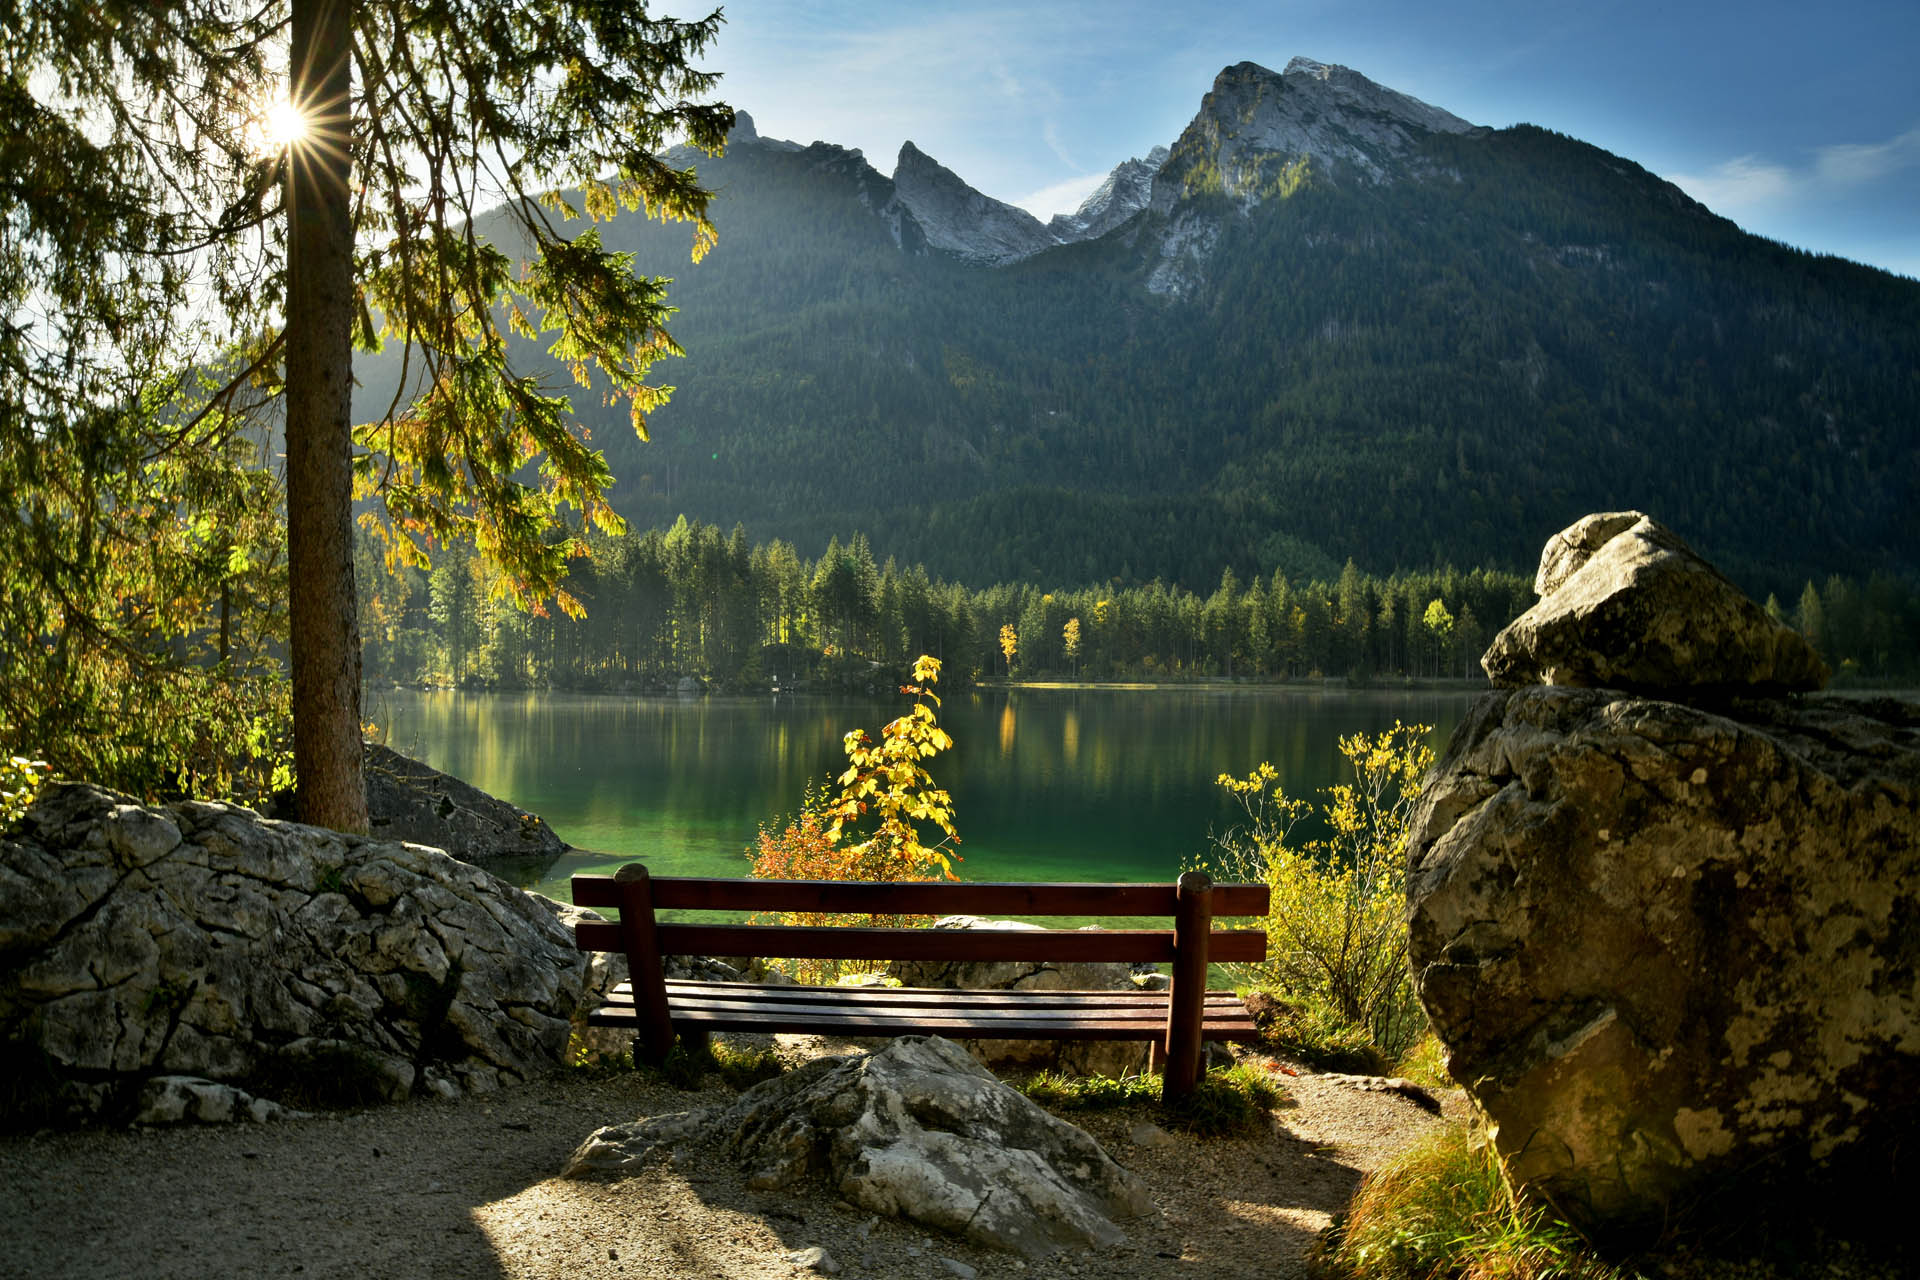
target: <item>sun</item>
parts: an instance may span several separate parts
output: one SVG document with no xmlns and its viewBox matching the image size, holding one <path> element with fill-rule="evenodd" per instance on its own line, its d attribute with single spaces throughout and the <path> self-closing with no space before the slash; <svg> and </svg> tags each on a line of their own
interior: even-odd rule
<svg viewBox="0 0 1920 1280">
<path fill-rule="evenodd" d="M 257 121 L 257 133 L 261 150 L 271 155 L 301 142 L 309 134 L 309 125 L 304 113 L 289 101 L 282 99 L 268 106 Z"/>
</svg>

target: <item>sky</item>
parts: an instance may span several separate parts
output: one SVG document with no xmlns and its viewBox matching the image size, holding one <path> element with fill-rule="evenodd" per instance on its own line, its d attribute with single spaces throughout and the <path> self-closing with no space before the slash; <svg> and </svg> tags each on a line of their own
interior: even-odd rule
<svg viewBox="0 0 1920 1280">
<path fill-rule="evenodd" d="M 1481 125 L 1535 124 L 1581 139 L 1642 165 L 1755 234 L 1920 278 L 1920 0 L 1609 3 L 1605 0 L 1278 0 L 1174 4 L 1116 0 L 896 0 L 725 0 L 726 27 L 703 63 L 724 75 L 719 97 L 752 115 L 763 136 L 855 146 L 887 174 L 907 139 L 979 190 L 1045 217 L 1074 209 L 1115 164 L 1176 140 L 1222 67 L 1249 60 L 1278 71 L 1296 54 L 1345 67 Z M 663 10 L 684 17 L 698 11 L 677 0 Z"/>
</svg>

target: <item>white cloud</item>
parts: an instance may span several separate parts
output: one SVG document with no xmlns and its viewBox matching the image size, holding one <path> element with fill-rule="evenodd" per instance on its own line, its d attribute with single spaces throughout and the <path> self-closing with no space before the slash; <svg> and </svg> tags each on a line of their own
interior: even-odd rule
<svg viewBox="0 0 1920 1280">
<path fill-rule="evenodd" d="M 1050 118 L 1045 121 L 1043 132 L 1043 140 L 1054 155 L 1070 168 L 1079 169 L 1081 167 L 1068 152 L 1061 138 L 1056 120 Z"/>
<path fill-rule="evenodd" d="M 1746 155 L 1726 161 L 1701 174 L 1666 174 L 1669 180 L 1710 209 L 1723 214 L 1769 206 L 1791 195 L 1796 185 L 1794 175 L 1786 166 L 1766 161 L 1755 155 Z"/>
<path fill-rule="evenodd" d="M 1011 202 L 1044 220 L 1056 213 L 1075 211 L 1106 179 L 1105 173 L 1078 176 L 1055 183 Z"/>
<path fill-rule="evenodd" d="M 1729 160 L 1701 173 L 1666 175 L 1668 179 L 1716 212 L 1728 215 L 1778 206 L 1810 196 L 1834 195 L 1834 189 L 1864 187 L 1908 168 L 1920 167 L 1920 126 L 1885 141 L 1871 144 L 1835 144 L 1815 149 L 1809 161 L 1796 167 L 1749 154 Z"/>
<path fill-rule="evenodd" d="M 1857 185 L 1874 181 L 1900 170 L 1920 163 L 1920 126 L 1882 143 L 1872 144 L 1838 144 L 1821 148 L 1815 153 L 1814 174 L 1823 182 Z"/>
</svg>

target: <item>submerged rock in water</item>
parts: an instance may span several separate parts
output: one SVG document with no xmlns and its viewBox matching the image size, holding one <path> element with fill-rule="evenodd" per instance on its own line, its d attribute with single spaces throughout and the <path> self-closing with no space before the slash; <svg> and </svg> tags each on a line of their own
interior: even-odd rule
<svg viewBox="0 0 1920 1280">
<path fill-rule="evenodd" d="M 467 783 L 379 744 L 366 746 L 365 770 L 372 834 L 384 839 L 407 841 L 441 849 L 460 860 L 481 864 L 512 858 L 552 860 L 568 850 L 567 844 L 538 816 L 492 796 Z"/>
</svg>

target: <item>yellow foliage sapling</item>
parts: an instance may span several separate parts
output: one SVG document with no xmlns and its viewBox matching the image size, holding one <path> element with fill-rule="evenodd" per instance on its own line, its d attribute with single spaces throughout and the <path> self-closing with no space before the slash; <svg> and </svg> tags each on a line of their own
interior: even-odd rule
<svg viewBox="0 0 1920 1280">
<path fill-rule="evenodd" d="M 1353 769 L 1353 781 L 1328 788 L 1321 815 L 1330 836 L 1294 845 L 1289 834 L 1312 806 L 1284 795 L 1275 768 L 1264 762 L 1244 780 L 1223 774 L 1218 780 L 1245 808 L 1250 823 L 1219 841 L 1237 872 L 1263 880 L 1272 891 L 1268 924 L 1270 955 L 1250 976 L 1288 996 L 1327 1007 L 1344 1022 L 1363 1031 L 1389 1059 L 1408 1048 L 1425 1028 L 1407 970 L 1404 901 L 1406 827 L 1433 754 L 1425 744 L 1428 728 L 1398 724 L 1376 737 L 1358 733 L 1339 739 L 1339 749 Z"/>
<path fill-rule="evenodd" d="M 940 700 L 931 692 L 942 664 L 924 655 L 914 665 L 914 683 L 900 688 L 916 700 L 907 713 L 884 726 L 877 743 L 863 730 L 851 731 L 843 739 L 849 766 L 837 779 L 838 794 L 829 796 L 810 789 L 802 808 L 779 832 L 761 827 L 751 873 L 760 878 L 891 882 L 958 878 L 952 864 L 960 859 L 951 847 L 959 843 L 950 794 L 935 785 L 923 761 L 952 746 L 952 737 L 939 727 L 934 710 Z M 782 912 L 755 920 L 784 924 L 893 927 L 926 922 L 926 918 Z M 942 836 L 931 845 L 923 843 L 919 823 L 938 828 Z M 802 976 L 826 976 L 813 971 L 830 962 L 806 962 Z"/>
</svg>

